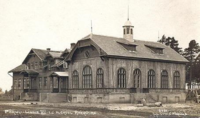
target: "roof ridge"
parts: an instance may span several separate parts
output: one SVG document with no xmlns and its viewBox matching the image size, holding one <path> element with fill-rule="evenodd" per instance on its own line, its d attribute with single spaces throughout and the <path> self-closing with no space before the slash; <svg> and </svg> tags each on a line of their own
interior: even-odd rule
<svg viewBox="0 0 200 118">
<path fill-rule="evenodd" d="M 32 50 L 39 50 L 43 51 L 47 51 L 49 50 L 41 49 L 32 48 Z M 62 53 L 64 51 L 52 50 L 48 51 L 51 52 L 61 52 Z"/>
<path fill-rule="evenodd" d="M 105 35 L 95 34 L 92 35 L 101 36 L 113 38 L 123 39 L 125 39 L 121 37 L 117 37 Z"/>
</svg>

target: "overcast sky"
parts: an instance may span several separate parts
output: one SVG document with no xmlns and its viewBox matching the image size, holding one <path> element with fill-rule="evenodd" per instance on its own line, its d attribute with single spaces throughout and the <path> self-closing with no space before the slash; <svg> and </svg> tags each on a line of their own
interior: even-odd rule
<svg viewBox="0 0 200 118">
<path fill-rule="evenodd" d="M 70 43 L 75 42 L 90 33 L 91 19 L 93 23 L 93 33 L 117 37 L 123 37 L 122 27 L 127 19 L 127 10 L 129 5 L 130 20 L 134 26 L 134 38 L 136 39 L 152 41 L 158 41 L 158 32 L 161 37 L 164 33 L 166 36 L 175 37 L 179 42 L 181 47 L 185 48 L 190 40 L 195 39 L 200 43 L 200 0 L 0 0 L 0 41 L 1 59 L 0 64 L 1 68 L 0 73 L 0 86 L 3 90 L 11 88 L 12 82 L 12 78 L 6 73 L 10 70 L 21 64 L 24 59 L 27 55 L 31 48 L 39 48 L 43 49 L 50 48 L 53 50 L 63 50 L 70 47 Z"/>
</svg>

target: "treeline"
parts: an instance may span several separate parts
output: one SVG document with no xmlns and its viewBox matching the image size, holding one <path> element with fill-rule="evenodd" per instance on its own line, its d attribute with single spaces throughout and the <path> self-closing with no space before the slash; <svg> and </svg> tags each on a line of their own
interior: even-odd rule
<svg viewBox="0 0 200 118">
<path fill-rule="evenodd" d="M 197 43 L 195 39 L 194 39 L 189 42 L 188 47 L 184 49 L 179 46 L 179 44 L 178 40 L 177 40 L 173 37 L 167 37 L 167 39 L 165 35 L 163 35 L 161 39 L 157 41 L 168 46 L 175 50 L 175 51 L 185 57 L 189 62 L 188 64 L 187 62 L 186 69 L 186 82 L 192 82 L 190 81 L 200 82 L 200 47 L 198 41 Z"/>
</svg>

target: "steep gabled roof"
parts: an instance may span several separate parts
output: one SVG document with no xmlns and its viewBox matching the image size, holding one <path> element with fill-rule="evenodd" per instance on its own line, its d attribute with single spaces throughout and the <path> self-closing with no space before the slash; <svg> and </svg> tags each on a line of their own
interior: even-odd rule
<svg viewBox="0 0 200 118">
<path fill-rule="evenodd" d="M 31 49 L 31 51 L 27 54 L 30 54 L 32 52 L 36 54 L 41 61 L 46 59 L 46 58 L 48 55 L 52 57 L 53 58 L 61 58 L 61 54 L 64 52 L 60 51 L 56 51 L 50 50 L 51 51 L 47 50 L 39 49 L 33 49 L 35 48 Z M 27 55 L 23 62 L 24 64 L 25 62 L 28 58 L 28 55 Z"/>
<path fill-rule="evenodd" d="M 35 48 L 32 49 L 35 54 L 42 60 L 44 60 L 47 54 L 47 50 L 39 49 L 33 49 Z"/>
<path fill-rule="evenodd" d="M 15 72 L 21 72 L 21 71 L 26 69 L 28 67 L 24 64 L 22 64 L 18 66 L 8 72 L 8 73 Z"/>
<path fill-rule="evenodd" d="M 65 55 L 63 54 L 68 54 L 71 50 L 72 49 L 68 49 L 66 48 L 61 55 L 61 57 Z"/>
<path fill-rule="evenodd" d="M 49 54 L 50 56 L 51 54 L 52 58 L 61 58 L 61 56 L 63 52 L 59 51 L 61 52 L 55 51 L 50 51 Z"/>
<path fill-rule="evenodd" d="M 105 55 L 101 55 L 104 56 L 112 56 L 121 57 L 132 58 L 158 60 L 168 61 L 183 62 L 188 62 L 185 58 L 169 47 L 163 44 L 156 42 L 144 41 L 140 40 L 136 40 L 133 42 L 131 42 L 123 38 L 119 38 L 107 36 L 91 34 L 85 37 L 78 41 L 88 40 L 88 39 L 92 41 L 105 52 Z M 136 45 L 137 46 L 135 52 L 131 52 L 125 49 L 119 42 L 126 44 Z M 156 48 L 163 49 L 163 54 L 158 54 L 152 53 L 152 51 L 147 47 L 152 47 Z"/>
</svg>

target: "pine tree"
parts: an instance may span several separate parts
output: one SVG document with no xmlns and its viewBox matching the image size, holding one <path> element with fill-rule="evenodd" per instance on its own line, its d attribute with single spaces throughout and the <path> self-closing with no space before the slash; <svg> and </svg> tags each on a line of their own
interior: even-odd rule
<svg viewBox="0 0 200 118">
<path fill-rule="evenodd" d="M 187 73 L 186 77 L 187 75 L 187 80 L 191 82 L 193 80 L 195 80 L 195 73 L 196 71 L 194 70 L 198 70 L 196 69 L 200 67 L 194 65 L 194 61 L 195 53 L 196 55 L 199 51 L 200 53 L 200 48 L 198 43 L 194 40 L 191 40 L 189 43 L 189 44 L 188 48 L 185 48 L 183 55 L 190 63 L 188 63 L 186 67 L 187 69 Z"/>
<path fill-rule="evenodd" d="M 164 34 L 161 39 L 157 41 L 163 44 L 167 43 L 166 42 L 166 38 Z"/>
<path fill-rule="evenodd" d="M 174 37 L 171 38 L 171 37 L 166 38 L 164 34 L 162 37 L 158 42 L 159 42 L 168 46 L 169 46 L 177 52 L 177 53 L 182 54 L 182 50 L 180 49 L 183 49 L 179 47 L 178 48 L 179 44 L 177 39 L 176 41 Z"/>
</svg>

